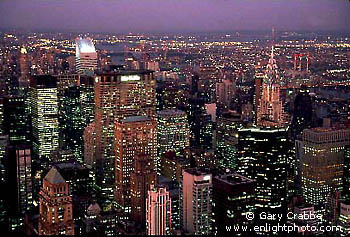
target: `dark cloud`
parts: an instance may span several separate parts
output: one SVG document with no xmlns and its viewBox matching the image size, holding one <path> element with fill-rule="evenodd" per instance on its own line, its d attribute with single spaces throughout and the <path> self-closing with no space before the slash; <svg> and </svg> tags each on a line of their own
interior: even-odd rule
<svg viewBox="0 0 350 237">
<path fill-rule="evenodd" d="M 350 3 L 344 0 L 216 0 L 2 0 L 0 4 L 0 28 L 20 28 L 25 29 L 99 31 L 113 32 L 158 31 L 162 32 L 183 31 L 213 31 L 236 30 L 264 30 L 274 28 L 281 30 L 335 30 L 350 31 Z"/>
</svg>

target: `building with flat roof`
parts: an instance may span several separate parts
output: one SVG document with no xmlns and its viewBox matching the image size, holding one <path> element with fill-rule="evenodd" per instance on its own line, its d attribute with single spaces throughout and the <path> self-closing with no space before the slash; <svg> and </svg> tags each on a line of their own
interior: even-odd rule
<svg viewBox="0 0 350 237">
<path fill-rule="evenodd" d="M 200 235 L 208 235 L 212 233 L 212 175 L 207 171 L 194 168 L 190 169 L 183 170 L 183 175 L 181 195 L 181 218 L 182 228 L 186 233 Z"/>
<path fill-rule="evenodd" d="M 253 213 L 255 209 L 255 182 L 252 180 L 241 175 L 234 173 L 224 173 L 213 177 L 213 203 L 216 205 L 213 205 L 214 227 L 214 233 L 220 236 L 227 234 L 228 230 L 227 229 L 228 225 L 234 232 L 233 227 L 235 225 L 248 225 L 252 224 L 252 221 L 249 221 L 246 216 L 249 212 Z M 232 234 L 238 234 L 233 232 Z"/>
<path fill-rule="evenodd" d="M 86 74 L 93 73 L 97 68 L 97 61 L 98 59 L 96 50 L 91 38 L 77 38 L 75 42 L 76 42 L 76 72 L 79 74 Z"/>
<path fill-rule="evenodd" d="M 303 131 L 301 139 L 296 141 L 296 151 L 298 166 L 297 166 L 301 184 L 302 193 L 306 202 L 315 205 L 315 212 L 325 214 L 325 203 L 330 192 L 342 191 L 343 187 L 344 161 L 344 151 L 346 146 L 350 145 L 350 130 L 346 129 L 318 128 L 311 129 L 306 129 Z"/>
</svg>

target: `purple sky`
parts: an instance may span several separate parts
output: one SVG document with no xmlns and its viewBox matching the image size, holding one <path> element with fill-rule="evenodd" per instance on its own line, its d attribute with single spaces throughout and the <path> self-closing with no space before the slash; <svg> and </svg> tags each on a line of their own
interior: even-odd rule
<svg viewBox="0 0 350 237">
<path fill-rule="evenodd" d="M 214 31 L 237 30 L 270 30 L 273 26 L 277 30 L 337 30 L 350 31 L 350 2 L 346 0 L 0 0 L 0 28 L 15 28 L 35 30 L 49 30 L 53 29 L 60 30 L 111 32 L 143 32 L 154 31 L 158 32 L 189 31 Z"/>
</svg>

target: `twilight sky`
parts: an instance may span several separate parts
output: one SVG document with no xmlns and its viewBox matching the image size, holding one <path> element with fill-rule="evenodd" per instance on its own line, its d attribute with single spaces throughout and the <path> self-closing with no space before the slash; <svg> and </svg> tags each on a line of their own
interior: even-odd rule
<svg viewBox="0 0 350 237">
<path fill-rule="evenodd" d="M 350 2 L 346 0 L 0 0 L 0 28 L 13 28 L 35 30 L 58 30 L 104 32 L 189 32 L 244 30 L 270 30 L 273 26 L 277 30 L 333 30 L 350 32 Z"/>
</svg>

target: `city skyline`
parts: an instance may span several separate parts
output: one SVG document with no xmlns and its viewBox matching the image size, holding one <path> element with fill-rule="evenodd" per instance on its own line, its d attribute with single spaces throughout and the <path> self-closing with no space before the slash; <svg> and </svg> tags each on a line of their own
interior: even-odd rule
<svg viewBox="0 0 350 237">
<path fill-rule="evenodd" d="M 168 235 L 303 235 L 350 236 L 350 30 L 350 3 L 346 0 L 244 0 L 60 0 L 0 0 L 0 83 L 0 202 L 0 230 L 6 235 L 77 235 L 81 236 Z"/>
</svg>

